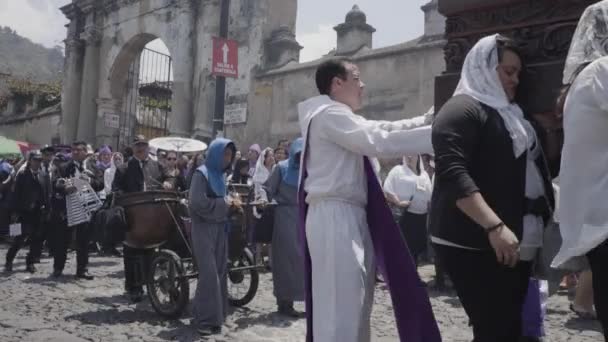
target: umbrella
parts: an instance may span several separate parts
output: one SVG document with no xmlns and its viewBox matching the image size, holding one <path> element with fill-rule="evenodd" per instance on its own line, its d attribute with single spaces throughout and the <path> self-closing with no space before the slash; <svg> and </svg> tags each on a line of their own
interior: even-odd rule
<svg viewBox="0 0 608 342">
<path fill-rule="evenodd" d="M 18 158 L 22 157 L 21 149 L 19 145 L 16 141 L 5 138 L 7 137 L 0 136 L 0 158 Z"/>
<path fill-rule="evenodd" d="M 19 147 L 21 151 L 22 154 L 25 155 L 30 151 L 35 149 L 38 147 L 35 145 L 31 144 L 27 142 L 17 141 L 15 141 Z"/>
<path fill-rule="evenodd" d="M 149 141 L 149 146 L 156 150 L 160 149 L 167 151 L 173 151 L 186 153 L 199 152 L 203 151 L 207 149 L 207 145 L 200 141 L 193 139 L 184 138 L 178 137 L 163 137 L 159 138 L 156 138 Z"/>
</svg>

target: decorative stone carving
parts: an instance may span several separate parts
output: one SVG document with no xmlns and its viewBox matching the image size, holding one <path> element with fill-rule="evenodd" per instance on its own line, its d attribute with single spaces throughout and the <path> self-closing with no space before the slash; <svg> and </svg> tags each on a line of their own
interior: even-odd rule
<svg viewBox="0 0 608 342">
<path fill-rule="evenodd" d="M 271 37 L 266 42 L 266 69 L 279 68 L 290 62 L 298 62 L 300 50 L 303 48 L 297 41 L 295 35 L 288 26 L 282 26 L 272 32 Z"/>
<path fill-rule="evenodd" d="M 479 38 L 497 32 L 515 38 L 524 43 L 522 48 L 527 64 L 560 60 L 566 57 L 571 39 L 581 12 L 587 6 L 595 1 L 587 1 L 558 0 L 553 2 L 549 5 L 545 2 L 531 2 L 517 3 L 505 6 L 459 13 L 448 17 L 446 23 L 446 37 L 448 41 L 445 48 L 447 71 L 459 71 L 466 54 Z"/>
<path fill-rule="evenodd" d="M 81 39 L 85 41 L 87 45 L 99 45 L 103 37 L 102 31 L 97 28 L 93 26 L 90 26 L 85 28 L 84 32 L 80 35 Z"/>
<path fill-rule="evenodd" d="M 447 42 L 444 48 L 446 65 L 446 72 L 436 79 L 435 107 L 439 109 L 451 95 L 458 81 L 459 73 L 467 53 L 480 38 L 494 33 L 498 33 L 514 38 L 520 43 L 524 62 L 526 67 L 521 77 L 520 97 L 519 102 L 530 112 L 550 112 L 554 107 L 555 97 L 561 84 L 561 77 L 564 61 L 567 55 L 572 37 L 582 11 L 589 5 L 596 2 L 592 0 L 569 0 L 512 2 L 504 0 L 438 0 L 439 9 L 447 17 L 445 34 Z"/>
<path fill-rule="evenodd" d="M 337 33 L 337 46 L 336 55 L 347 55 L 355 53 L 365 46 L 371 49 L 372 47 L 372 35 L 377 30 L 366 22 L 366 16 L 357 5 L 354 5 L 351 11 L 347 13 L 344 23 L 337 25 L 334 29 Z"/>
</svg>

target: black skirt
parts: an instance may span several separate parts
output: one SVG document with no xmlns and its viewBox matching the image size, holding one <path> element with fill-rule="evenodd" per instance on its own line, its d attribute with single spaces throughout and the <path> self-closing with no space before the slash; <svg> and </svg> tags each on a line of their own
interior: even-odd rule
<svg viewBox="0 0 608 342">
<path fill-rule="evenodd" d="M 415 258 L 422 253 L 426 251 L 427 247 L 427 214 L 413 214 L 404 209 L 400 221 L 400 226 L 402 234 L 407 244 L 411 254 Z"/>
<path fill-rule="evenodd" d="M 265 243 L 267 244 L 272 242 L 273 231 L 274 221 L 274 207 L 270 207 L 263 208 L 262 217 L 259 219 L 255 219 L 254 240 L 255 243 Z"/>
</svg>

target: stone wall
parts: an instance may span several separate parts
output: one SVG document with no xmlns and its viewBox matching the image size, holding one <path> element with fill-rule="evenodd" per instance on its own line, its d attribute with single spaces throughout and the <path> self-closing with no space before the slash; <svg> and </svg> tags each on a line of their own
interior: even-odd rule
<svg viewBox="0 0 608 342">
<path fill-rule="evenodd" d="M 61 126 L 61 107 L 57 105 L 38 112 L 19 115 L 3 116 L 0 120 L 0 135 L 13 139 L 39 145 L 51 144 L 53 142 L 58 140 L 60 136 Z"/>
<path fill-rule="evenodd" d="M 364 96 L 364 107 L 359 113 L 370 119 L 395 120 L 416 116 L 425 113 L 434 103 L 434 78 L 444 70 L 443 53 L 443 41 L 440 40 L 420 45 L 416 45 L 417 41 L 376 50 L 369 50 L 353 58 L 356 64 L 360 67 L 363 81 L 366 85 Z M 300 128 L 298 122 L 297 104 L 310 97 L 319 95 L 315 85 L 314 75 L 317 67 L 324 59 L 308 63 L 291 65 L 281 69 L 261 74 L 254 81 L 248 108 L 247 124 L 227 125 L 225 129 L 226 135 L 239 143 L 239 147 L 243 149 L 253 143 L 259 143 L 265 146 L 275 146 L 280 138 L 294 138 L 300 135 Z"/>
<path fill-rule="evenodd" d="M 229 82 L 227 103 L 247 102 L 247 123 L 225 125 L 225 135 L 235 141 L 241 149 L 246 150 L 249 145 L 253 143 L 274 147 L 281 138 L 291 139 L 300 135 L 300 128 L 298 124 L 297 104 L 310 97 L 318 95 L 314 78 L 315 71 L 319 64 L 342 50 L 352 50 L 340 45 L 360 46 L 359 50 L 347 54 L 361 69 L 362 79 L 366 86 L 364 97 L 364 107 L 359 113 L 370 119 L 395 120 L 424 114 L 434 104 L 434 80 L 445 68 L 443 47 L 445 43 L 441 34 L 445 26 L 442 16 L 438 14 L 436 1 L 432 1 L 421 9 L 425 12 L 425 35 L 405 43 L 378 49 L 371 49 L 368 33 L 375 29 L 367 24 L 365 14 L 356 7 L 347 14 L 345 23 L 336 26 L 337 32 L 352 26 L 353 34 L 348 36 L 355 39 L 342 40 L 338 34 L 337 48 L 325 57 L 315 61 L 304 63 L 291 62 L 272 70 L 257 69 L 249 88 L 245 87 L 246 82 L 238 81 Z M 231 90 L 230 84 L 240 84 L 247 93 L 235 95 Z M 360 38 L 360 45 L 355 41 Z"/>
</svg>

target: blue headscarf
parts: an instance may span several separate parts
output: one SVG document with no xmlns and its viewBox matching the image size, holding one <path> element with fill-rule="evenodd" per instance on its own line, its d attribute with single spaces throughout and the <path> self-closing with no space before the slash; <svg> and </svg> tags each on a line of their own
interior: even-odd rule
<svg viewBox="0 0 608 342">
<path fill-rule="evenodd" d="M 278 164 L 280 169 L 283 181 L 287 184 L 291 186 L 297 187 L 299 179 L 300 161 L 300 155 L 302 151 L 303 147 L 303 138 L 298 138 L 292 142 L 289 152 L 289 159 L 283 161 Z"/>
<path fill-rule="evenodd" d="M 207 151 L 207 157 L 204 164 L 197 169 L 206 177 L 211 189 L 218 197 L 222 197 L 226 195 L 226 186 L 224 176 L 225 171 L 229 168 L 231 163 L 225 167 L 223 166 L 224 152 L 226 148 L 231 148 L 233 152 L 232 157 L 234 159 L 236 149 L 234 144 L 230 139 L 218 138 L 211 142 Z"/>
</svg>

